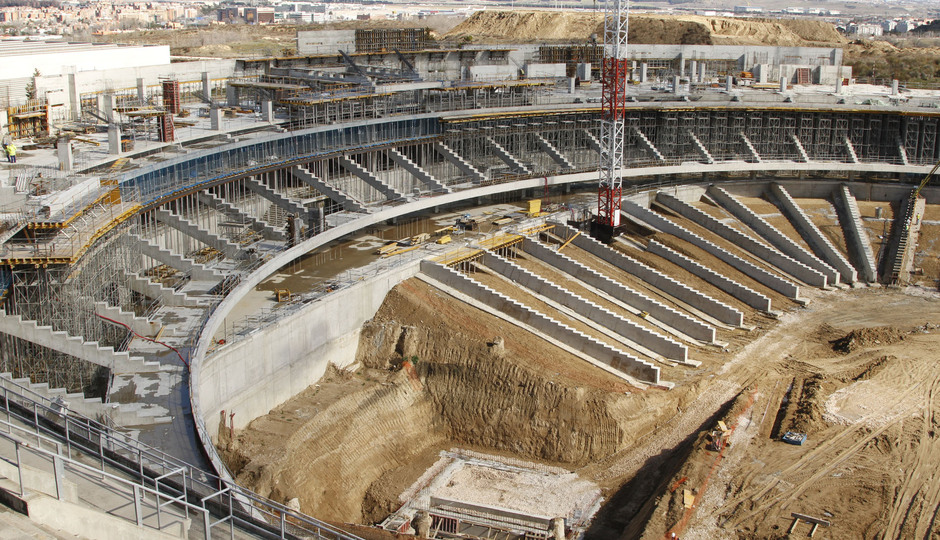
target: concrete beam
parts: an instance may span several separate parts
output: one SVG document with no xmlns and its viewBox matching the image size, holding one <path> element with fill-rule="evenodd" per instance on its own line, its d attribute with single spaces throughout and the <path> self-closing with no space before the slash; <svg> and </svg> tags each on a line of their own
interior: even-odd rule
<svg viewBox="0 0 940 540">
<path fill-rule="evenodd" d="M 404 195 L 393 188 L 374 175 L 364 167 L 360 165 L 348 157 L 344 156 L 339 159 L 342 167 L 361 179 L 367 184 L 381 193 L 389 200 L 405 199 Z"/>
<path fill-rule="evenodd" d="M 708 252 L 758 282 L 790 298 L 799 298 L 799 287 L 791 282 L 767 271 L 735 255 L 664 217 L 628 201 L 623 201 L 622 210 L 625 214 L 634 215 L 652 224 L 664 232 L 672 235 L 691 243 Z"/>
<path fill-rule="evenodd" d="M 835 199 L 837 203 L 837 207 L 841 212 L 840 218 L 843 223 L 848 249 L 859 266 L 858 270 L 862 278 L 870 283 L 876 283 L 878 278 L 875 259 L 869 238 L 861 219 L 856 200 L 844 183 L 836 191 Z"/>
<path fill-rule="evenodd" d="M 538 333 L 543 333 L 571 348 L 589 355 L 597 361 L 614 368 L 638 380 L 652 384 L 659 384 L 660 371 L 658 367 L 607 345 L 593 338 L 549 318 L 445 266 L 426 260 L 421 262 L 421 271 L 433 279 L 462 293 L 467 295 L 499 313 L 517 320 Z"/>
<path fill-rule="evenodd" d="M 854 283 L 858 278 L 856 270 L 842 254 L 817 227 L 783 187 L 775 182 L 770 185 L 770 190 L 784 214 L 810 246 L 816 254 L 820 256 L 840 273 L 842 280 L 848 283 Z"/>
<path fill-rule="evenodd" d="M 153 212 L 156 219 L 198 241 L 220 252 L 226 257 L 230 259 L 240 259 L 247 256 L 246 252 L 238 245 L 231 242 L 215 234 L 201 228 L 191 221 L 188 220 L 179 215 L 164 209 L 158 209 Z"/>
<path fill-rule="evenodd" d="M 707 189 L 707 194 L 721 206 L 731 213 L 734 217 L 749 227 L 787 256 L 823 274 L 826 278 L 829 284 L 839 284 L 841 275 L 833 268 L 819 259 L 792 240 L 750 209 L 721 187 L 713 185 Z"/>
<path fill-rule="evenodd" d="M 723 223 L 702 211 L 674 197 L 663 192 L 658 192 L 656 198 L 656 202 L 663 205 L 750 253 L 754 256 L 782 271 L 810 285 L 822 288 L 827 286 L 827 279 L 825 275 L 805 265 L 737 230 Z"/>
<path fill-rule="evenodd" d="M 450 188 L 423 169 L 401 152 L 394 148 L 388 148 L 386 152 L 390 159 L 409 173 L 418 180 L 423 183 L 432 191 L 451 192 Z"/>
<path fill-rule="evenodd" d="M 526 238 L 523 243 L 523 248 L 526 253 L 567 274 L 591 288 L 601 292 L 640 312 L 645 311 L 654 319 L 693 339 L 709 343 L 714 342 L 715 336 L 714 328 L 668 307 L 620 283 L 616 282 L 600 273 L 544 245 Z"/>
<path fill-rule="evenodd" d="M 665 358 L 683 363 L 688 360 L 686 347 L 665 336 L 661 335 L 622 317 L 559 286 L 491 252 L 486 252 L 483 257 L 483 265 L 506 278 L 517 286 L 525 287 L 535 293 L 572 310 L 579 315 L 579 319 L 586 319 L 613 332 L 626 340 L 634 349 L 636 344 Z"/>
</svg>

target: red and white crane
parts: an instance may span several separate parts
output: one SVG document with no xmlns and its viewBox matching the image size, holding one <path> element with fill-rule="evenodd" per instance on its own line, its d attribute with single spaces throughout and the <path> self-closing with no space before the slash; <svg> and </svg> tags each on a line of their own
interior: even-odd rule
<svg viewBox="0 0 940 540">
<path fill-rule="evenodd" d="M 613 230 L 620 225 L 622 186 L 621 170 L 623 158 L 625 123 L 624 116 L 628 71 L 627 57 L 629 4 L 627 0 L 605 0 L 605 13 L 604 54 L 601 71 L 602 93 L 602 110 L 600 172 L 596 223 L 606 229 L 608 234 L 613 234 Z"/>
</svg>

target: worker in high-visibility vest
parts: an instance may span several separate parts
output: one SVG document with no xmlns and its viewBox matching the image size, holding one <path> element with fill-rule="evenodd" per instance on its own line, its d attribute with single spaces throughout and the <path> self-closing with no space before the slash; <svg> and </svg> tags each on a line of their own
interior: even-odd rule
<svg viewBox="0 0 940 540">
<path fill-rule="evenodd" d="M 16 163 L 16 148 L 11 142 L 6 148 L 7 152 L 8 160 L 11 163 Z"/>
</svg>

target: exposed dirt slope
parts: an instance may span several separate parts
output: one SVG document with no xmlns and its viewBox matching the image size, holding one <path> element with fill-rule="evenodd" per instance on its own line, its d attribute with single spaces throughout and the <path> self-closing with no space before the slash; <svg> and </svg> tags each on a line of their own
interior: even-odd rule
<svg viewBox="0 0 940 540">
<path fill-rule="evenodd" d="M 631 16 L 629 38 L 632 43 L 661 44 L 736 44 L 802 46 L 817 43 L 842 43 L 846 41 L 831 24 L 819 21 L 740 19 L 686 15 L 674 16 L 640 14 Z M 561 40 L 587 40 L 593 34 L 603 39 L 603 15 L 599 13 L 523 11 L 480 11 L 447 33 L 445 37 L 462 39 L 469 35 L 473 40 L 520 41 Z"/>
</svg>

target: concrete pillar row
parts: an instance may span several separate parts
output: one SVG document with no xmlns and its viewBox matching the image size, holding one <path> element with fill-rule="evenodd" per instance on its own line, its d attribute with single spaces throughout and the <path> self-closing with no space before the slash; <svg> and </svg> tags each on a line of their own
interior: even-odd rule
<svg viewBox="0 0 940 540">
<path fill-rule="evenodd" d="M 648 64 L 645 62 L 643 62 L 640 67 L 640 82 L 645 84 L 648 80 Z"/>
</svg>

